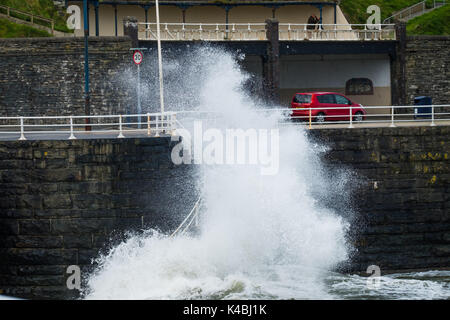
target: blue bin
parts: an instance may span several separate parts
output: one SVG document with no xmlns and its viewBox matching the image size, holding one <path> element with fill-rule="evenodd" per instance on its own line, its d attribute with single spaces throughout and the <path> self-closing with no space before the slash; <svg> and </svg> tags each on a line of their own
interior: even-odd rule
<svg viewBox="0 0 450 320">
<path fill-rule="evenodd" d="M 416 106 L 414 109 L 414 119 L 421 118 L 431 118 L 432 108 L 430 105 L 432 105 L 432 98 L 428 96 L 420 96 L 414 98 L 414 105 Z M 422 106 L 424 107 L 419 107 Z"/>
</svg>

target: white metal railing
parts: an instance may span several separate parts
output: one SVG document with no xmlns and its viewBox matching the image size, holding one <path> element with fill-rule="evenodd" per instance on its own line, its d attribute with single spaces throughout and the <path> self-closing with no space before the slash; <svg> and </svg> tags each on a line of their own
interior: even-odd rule
<svg viewBox="0 0 450 320">
<path fill-rule="evenodd" d="M 410 19 L 411 17 L 423 14 L 426 10 L 426 4 L 426 0 L 410 6 L 399 11 L 395 13 L 391 16 L 387 18 L 382 22 L 385 23 L 389 23 L 393 21 L 393 19 L 400 19 L 398 20 L 406 19 Z"/>
<path fill-rule="evenodd" d="M 0 137 L 10 137 L 18 136 L 18 140 L 36 139 L 55 138 L 53 137 L 72 139 L 83 138 L 87 135 L 95 135 L 108 134 L 118 138 L 123 138 L 128 134 L 145 134 L 148 136 L 158 136 L 161 134 L 176 134 L 177 122 L 176 113 L 172 112 L 165 112 L 164 114 L 158 113 L 114 115 L 68 116 L 35 116 L 25 117 L 21 116 L 11 117 L 0 117 Z"/>
<path fill-rule="evenodd" d="M 202 202 L 202 198 L 200 196 L 189 213 L 177 228 L 170 236 L 172 238 L 178 235 L 182 235 L 194 224 L 197 228 L 199 224 L 199 213 Z"/>
<path fill-rule="evenodd" d="M 348 106 L 342 107 L 329 107 L 311 108 L 307 107 L 291 108 L 262 108 L 257 110 L 268 116 L 275 114 L 279 114 L 279 126 L 285 126 L 298 125 L 313 128 L 322 128 L 331 127 L 346 128 L 377 127 L 418 126 L 432 126 L 441 125 L 450 126 L 450 104 L 445 105 L 401 106 L 365 106 L 363 120 L 358 122 L 360 108 Z M 224 123 L 221 120 L 223 113 L 219 111 L 198 113 L 197 111 L 182 111 L 177 113 L 177 118 L 184 127 L 191 127 L 190 123 L 198 120 L 207 121 L 213 126 L 217 123 Z M 323 117 L 318 117 L 319 113 L 323 113 Z M 318 120 L 323 119 L 323 122 Z"/>
<path fill-rule="evenodd" d="M 66 116 L 0 117 L 0 139 L 36 140 L 53 139 L 70 139 L 108 137 L 123 138 L 127 136 L 157 136 L 161 134 L 176 135 L 176 129 L 188 127 L 187 122 L 198 120 L 220 122 L 216 121 L 224 114 L 220 111 L 208 112 L 191 110 L 174 112 L 118 115 Z M 402 126 L 431 125 L 450 125 L 450 104 L 442 105 L 396 106 L 365 106 L 363 119 L 361 122 L 358 114 L 360 107 L 328 107 L 268 108 L 262 108 L 257 111 L 281 115 L 280 125 L 306 125 L 311 128 L 318 125 L 323 126 L 342 125 L 350 127 Z"/>
<path fill-rule="evenodd" d="M 198 23 L 161 23 L 161 40 L 168 41 L 191 41 L 195 40 L 208 41 L 263 41 L 267 40 L 266 33 L 266 25 L 263 23 L 242 23 L 220 24 Z M 295 41 L 308 40 L 395 40 L 396 36 L 393 24 L 368 25 L 366 24 L 323 24 L 319 25 L 288 23 L 279 23 L 279 34 L 280 40 L 291 40 Z M 139 38 L 143 40 L 157 40 L 156 23 L 139 23 Z"/>
<path fill-rule="evenodd" d="M 377 25 L 357 24 L 326 24 L 316 25 L 302 24 L 280 23 L 279 26 L 279 34 L 280 40 L 292 40 L 296 41 L 305 40 L 340 40 L 344 41 L 353 40 L 396 40 L 395 25 L 393 24 L 381 24 Z M 315 29 L 308 29 L 308 27 L 313 27 L 314 25 Z"/>
<path fill-rule="evenodd" d="M 395 13 L 391 16 L 385 19 L 382 23 L 392 23 L 393 19 L 405 20 L 409 20 L 413 18 L 421 15 L 436 8 L 442 7 L 446 4 L 446 0 L 439 1 L 433 0 L 432 5 L 431 3 L 432 8 L 427 8 L 427 0 L 425 0 L 403 9 Z"/>
<path fill-rule="evenodd" d="M 359 114 L 361 109 L 360 107 L 354 107 L 350 106 L 342 107 L 295 108 L 281 109 L 289 118 L 295 122 L 306 122 L 310 128 L 314 125 L 348 124 L 348 128 L 353 128 L 357 123 L 358 127 L 365 126 L 373 127 L 376 126 L 387 126 L 394 127 L 398 125 L 403 126 L 428 125 L 432 126 L 441 125 L 450 125 L 450 105 L 420 105 L 416 106 L 367 106 L 363 107 L 363 114 Z"/>
</svg>

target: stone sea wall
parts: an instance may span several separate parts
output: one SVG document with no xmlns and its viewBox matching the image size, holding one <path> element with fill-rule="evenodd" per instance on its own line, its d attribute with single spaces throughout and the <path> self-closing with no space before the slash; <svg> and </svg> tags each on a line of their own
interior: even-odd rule
<svg viewBox="0 0 450 320">
<path fill-rule="evenodd" d="M 335 168 L 345 168 L 356 176 L 355 182 L 349 189 L 353 209 L 355 213 L 350 240 L 357 250 L 351 264 L 344 267 L 349 270 L 364 272 L 370 264 L 378 265 L 382 272 L 391 272 L 396 270 L 450 268 L 450 127 L 412 127 L 402 128 L 338 129 L 312 130 L 310 134 L 312 139 L 328 145 L 330 149 L 324 156 L 324 165 Z"/>
<path fill-rule="evenodd" d="M 0 39 L 0 104 L 0 116 L 80 115 L 85 114 L 84 85 L 84 38 L 46 38 Z M 394 64 L 391 87 L 396 103 L 412 105 L 415 96 L 428 95 L 432 97 L 435 104 L 446 104 L 450 102 L 450 36 L 415 36 L 405 38 Z M 89 37 L 89 58 L 91 91 L 91 114 L 107 114 L 132 113 L 136 112 L 136 97 L 135 86 L 130 79 L 135 79 L 137 75 L 131 59 L 130 48 L 134 46 L 131 37 Z M 279 95 L 277 75 L 271 75 L 265 71 L 265 83 L 273 83 L 276 90 L 270 94 L 274 96 Z M 256 44 L 234 44 L 233 48 L 249 54 Z M 170 48 L 166 54 L 170 55 Z"/>
<path fill-rule="evenodd" d="M 68 38 L 42 38 L 0 39 L 0 116 L 34 116 L 77 115 L 85 114 L 84 82 L 84 38 L 66 37 Z M 130 112 L 135 93 L 124 76 L 132 64 L 130 51 L 131 41 L 128 37 L 89 37 L 89 66 L 90 70 L 91 114 L 116 114 Z"/>
<path fill-rule="evenodd" d="M 168 137 L 146 139 L 0 142 L 0 294 L 30 298 L 66 298 L 76 296 L 78 292 L 66 290 L 67 266 L 80 265 L 83 275 L 101 250 L 121 239 L 125 231 L 140 232 L 151 227 L 163 230 L 173 230 L 189 211 L 196 199 L 196 186 L 191 185 L 193 172 L 173 165 L 170 159 L 170 149 L 174 143 Z"/>
<path fill-rule="evenodd" d="M 408 104 L 414 104 L 414 96 L 423 96 L 421 95 L 432 96 L 434 104 L 450 104 L 450 36 L 415 36 L 408 38 L 406 45 L 406 63 L 405 67 L 406 77 L 406 96 Z"/>
<path fill-rule="evenodd" d="M 30 298 L 66 298 L 76 296 L 77 292 L 67 290 L 67 266 L 79 264 L 84 272 L 90 270 L 92 259 L 122 237 L 124 230 L 139 232 L 149 227 L 157 227 L 163 230 L 173 230 L 184 217 L 197 198 L 197 188 L 194 184 L 195 166 L 174 166 L 170 160 L 170 150 L 174 143 L 167 138 L 57 141 L 20 141 L 0 142 L 0 292 L 5 294 Z M 357 249 L 351 260 L 340 268 L 348 272 L 364 272 L 369 265 L 378 265 L 383 273 L 399 270 L 450 268 L 450 127 L 412 127 L 407 128 L 332 129 L 312 130 L 308 133 L 312 140 L 330 147 L 322 158 L 323 166 L 346 171 L 354 177 L 347 189 L 354 214 L 348 242 Z M 331 198 L 324 204 L 332 208 L 343 201 Z"/>
</svg>

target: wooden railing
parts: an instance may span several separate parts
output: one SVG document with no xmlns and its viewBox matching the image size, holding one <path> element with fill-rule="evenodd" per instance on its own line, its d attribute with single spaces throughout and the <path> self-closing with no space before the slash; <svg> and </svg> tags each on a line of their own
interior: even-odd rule
<svg viewBox="0 0 450 320">
<path fill-rule="evenodd" d="M 0 5 L 0 13 L 6 12 L 4 13 L 8 16 L 11 17 L 35 24 L 41 25 L 50 28 L 54 33 L 54 27 L 55 25 L 54 20 L 43 17 L 26 12 L 17 9 L 2 5 Z"/>
</svg>

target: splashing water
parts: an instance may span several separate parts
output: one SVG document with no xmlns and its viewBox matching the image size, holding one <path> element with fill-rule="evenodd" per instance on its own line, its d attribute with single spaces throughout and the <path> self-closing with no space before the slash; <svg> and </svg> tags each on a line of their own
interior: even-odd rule
<svg viewBox="0 0 450 320">
<path fill-rule="evenodd" d="M 98 259 L 98 269 L 88 278 L 86 299 L 321 299 L 355 297 L 346 286 L 363 282 L 365 278 L 339 275 L 331 271 L 339 263 L 347 259 L 350 251 L 345 238 L 351 212 L 337 212 L 326 208 L 321 200 L 333 186 L 346 184 L 336 183 L 343 178 L 336 174 L 335 181 L 326 180 L 318 157 L 323 149 L 309 142 L 303 129 L 280 129 L 279 170 L 276 175 L 262 176 L 258 167 L 249 165 L 200 165 L 200 186 L 205 207 L 202 217 L 200 235 L 171 237 L 149 229 L 142 235 L 131 237 Z M 275 129 L 280 115 L 267 116 L 263 106 L 258 106 L 241 87 L 248 77 L 241 71 L 232 55 L 216 49 L 202 48 L 187 56 L 189 64 L 168 60 L 165 72 L 168 78 L 179 79 L 176 96 L 182 96 L 184 91 L 195 92 L 197 105 L 189 107 L 195 110 L 221 112 L 221 120 L 213 125 L 218 129 L 235 128 L 247 129 L 252 128 Z M 182 109 L 182 103 L 169 104 L 173 110 Z M 198 87 L 194 88 L 191 80 L 194 70 Z M 186 206 L 186 214 L 191 210 Z M 346 190 L 340 189 L 342 195 Z"/>
</svg>

